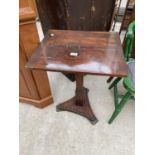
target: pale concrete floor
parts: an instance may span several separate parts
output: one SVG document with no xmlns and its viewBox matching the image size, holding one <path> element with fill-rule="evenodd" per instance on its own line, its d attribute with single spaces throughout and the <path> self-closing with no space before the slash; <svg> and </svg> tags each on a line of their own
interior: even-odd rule
<svg viewBox="0 0 155 155">
<path fill-rule="evenodd" d="M 134 155 L 134 131 L 135 125 L 134 102 L 130 101 L 124 108 L 123 110 L 113 123 L 111 126 L 107 122 L 111 115 L 114 109 L 113 98 L 113 91 L 109 91 L 107 88 L 106 78 L 101 76 L 97 76 L 87 75 L 85 78 L 85 85 L 89 90 L 89 97 L 92 108 L 95 114 L 99 121 L 96 125 L 92 125 L 84 118 L 78 115 L 68 112 L 56 112 L 56 105 L 70 98 L 74 95 L 75 83 L 70 82 L 66 77 L 60 73 L 48 73 L 54 99 L 54 104 L 51 105 L 43 109 L 39 109 L 27 104 L 20 104 L 20 155 L 88 155 Z M 119 87 L 123 94 L 124 91 L 121 84 Z"/>
<path fill-rule="evenodd" d="M 70 98 L 74 95 L 75 83 L 70 82 L 65 76 L 60 73 L 48 72 L 49 81 L 51 86 L 54 99 L 54 104 L 51 105 L 43 109 L 39 109 L 27 104 L 20 104 L 20 155 L 88 155 L 134 155 L 134 147 L 135 143 L 134 139 L 135 125 L 135 112 L 134 101 L 130 101 L 124 108 L 123 110 L 113 123 L 111 126 L 107 122 L 111 115 L 114 109 L 113 95 L 113 91 L 107 89 L 108 85 L 106 82 L 107 77 L 87 75 L 84 80 L 85 81 L 85 85 L 89 90 L 89 98 L 91 106 L 95 114 L 99 121 L 95 126 L 91 125 L 88 120 L 78 115 L 68 112 L 56 112 L 56 105 Z M 119 89 L 121 93 L 125 92 L 121 83 L 120 82 Z M 41 30 L 39 30 L 40 40 L 43 36 Z"/>
</svg>

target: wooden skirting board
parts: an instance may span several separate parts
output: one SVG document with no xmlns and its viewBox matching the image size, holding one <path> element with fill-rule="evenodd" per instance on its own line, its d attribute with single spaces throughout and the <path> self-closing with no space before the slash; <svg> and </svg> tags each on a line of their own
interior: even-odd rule
<svg viewBox="0 0 155 155">
<path fill-rule="evenodd" d="M 40 100 L 37 100 L 24 97 L 19 97 L 19 101 L 22 103 L 28 103 L 33 105 L 39 108 L 43 108 L 49 105 L 50 104 L 52 104 L 53 100 L 52 96 L 49 96 L 45 98 Z"/>
</svg>

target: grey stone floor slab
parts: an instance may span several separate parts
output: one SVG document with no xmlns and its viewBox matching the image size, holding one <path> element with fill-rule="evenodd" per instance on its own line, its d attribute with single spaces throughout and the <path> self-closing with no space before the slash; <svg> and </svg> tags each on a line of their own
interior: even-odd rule
<svg viewBox="0 0 155 155">
<path fill-rule="evenodd" d="M 43 109 L 39 109 L 33 106 L 26 104 L 21 103 L 20 106 L 20 155 L 88 155 L 134 155 L 134 133 L 135 125 L 134 102 L 130 101 L 124 108 L 123 110 L 114 122 L 110 126 L 107 122 L 112 113 L 114 109 L 113 98 L 113 91 L 107 89 L 108 85 L 106 82 L 107 77 L 87 75 L 84 79 L 84 84 L 89 90 L 89 97 L 91 106 L 96 116 L 100 121 L 94 126 L 89 123 L 88 120 L 78 115 L 68 112 L 56 112 L 56 105 L 70 98 L 74 95 L 75 83 L 70 82 L 65 76 L 59 73 L 48 72 L 48 75 L 55 103 Z M 120 83 L 119 88 L 121 93 L 125 93 L 125 91 Z"/>
</svg>

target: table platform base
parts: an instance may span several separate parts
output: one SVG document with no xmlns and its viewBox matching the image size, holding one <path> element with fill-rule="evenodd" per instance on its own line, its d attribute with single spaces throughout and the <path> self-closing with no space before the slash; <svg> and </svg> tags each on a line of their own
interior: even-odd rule
<svg viewBox="0 0 155 155">
<path fill-rule="evenodd" d="M 89 120 L 91 124 L 95 125 L 98 121 L 94 114 L 93 113 L 93 112 L 90 106 L 88 96 L 88 91 L 89 91 L 88 89 L 83 87 L 80 92 L 76 92 L 76 95 L 72 98 L 70 100 L 66 101 L 65 102 L 58 105 L 57 106 L 56 108 L 57 112 L 60 111 L 67 111 L 75 113 L 85 117 Z M 82 99 L 80 101 L 79 98 L 79 93 Z"/>
</svg>

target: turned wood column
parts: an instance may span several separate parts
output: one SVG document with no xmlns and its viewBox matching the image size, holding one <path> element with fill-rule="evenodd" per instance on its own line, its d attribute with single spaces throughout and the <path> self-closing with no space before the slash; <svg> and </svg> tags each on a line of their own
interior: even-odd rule
<svg viewBox="0 0 155 155">
<path fill-rule="evenodd" d="M 76 95 L 76 105 L 79 106 L 83 106 L 84 105 L 83 102 L 83 93 L 84 89 L 83 84 L 83 75 L 81 74 L 75 74 L 76 84 L 76 93 L 75 91 Z"/>
<path fill-rule="evenodd" d="M 98 121 L 98 120 L 94 114 L 91 108 L 88 97 L 88 92 L 89 90 L 83 86 L 84 76 L 82 73 L 75 73 L 76 86 L 75 95 L 74 97 L 66 101 L 65 102 L 58 105 L 56 107 L 57 112 L 62 111 L 68 111 L 78 114 L 87 118 L 93 125 L 97 123 Z"/>
</svg>

